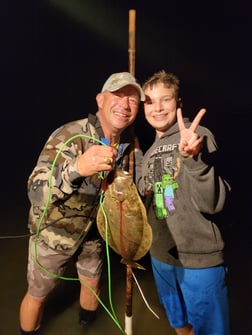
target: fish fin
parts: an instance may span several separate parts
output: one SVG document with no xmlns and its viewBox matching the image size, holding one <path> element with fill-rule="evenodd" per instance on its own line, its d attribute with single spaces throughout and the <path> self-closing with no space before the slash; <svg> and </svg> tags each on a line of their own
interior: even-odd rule
<svg viewBox="0 0 252 335">
<path fill-rule="evenodd" d="M 136 262 L 132 260 L 129 260 L 122 258 L 120 262 L 120 263 L 131 266 L 131 267 L 143 270 L 146 270 L 143 266 Z"/>
</svg>

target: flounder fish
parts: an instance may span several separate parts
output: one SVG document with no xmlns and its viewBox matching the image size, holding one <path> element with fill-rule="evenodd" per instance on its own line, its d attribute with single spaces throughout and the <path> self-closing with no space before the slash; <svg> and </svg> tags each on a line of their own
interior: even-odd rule
<svg viewBox="0 0 252 335">
<path fill-rule="evenodd" d="M 143 257 L 150 249 L 152 241 L 152 229 L 148 222 L 145 206 L 143 204 L 133 180 L 132 176 L 129 172 L 121 170 L 116 170 L 114 178 L 105 191 L 102 206 L 99 207 L 97 214 L 97 225 L 99 233 L 102 237 L 115 252 L 122 256 L 121 262 L 137 268 L 144 268 L 135 261 Z"/>
</svg>

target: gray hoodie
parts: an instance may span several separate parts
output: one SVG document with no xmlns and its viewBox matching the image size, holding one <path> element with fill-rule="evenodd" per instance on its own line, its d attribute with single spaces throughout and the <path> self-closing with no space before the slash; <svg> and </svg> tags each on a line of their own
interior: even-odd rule
<svg viewBox="0 0 252 335">
<path fill-rule="evenodd" d="M 215 214 L 221 212 L 225 205 L 230 188 L 228 184 L 218 173 L 215 158 L 217 151 L 217 146 L 213 134 L 206 128 L 198 125 L 197 132 L 203 139 L 202 151 L 194 158 L 183 158 L 178 151 L 178 146 L 180 138 L 177 122 L 160 138 L 156 137 L 154 142 L 145 154 L 142 161 L 142 172 L 137 179 L 137 184 L 139 191 L 144 198 L 148 209 L 148 218 L 153 230 L 153 241 L 150 252 L 151 256 L 159 260 L 170 264 L 192 268 L 201 268 L 219 265 L 223 263 L 223 255 L 224 243 L 219 229 L 214 221 Z M 190 124 L 189 119 L 183 119 L 187 128 Z"/>
</svg>

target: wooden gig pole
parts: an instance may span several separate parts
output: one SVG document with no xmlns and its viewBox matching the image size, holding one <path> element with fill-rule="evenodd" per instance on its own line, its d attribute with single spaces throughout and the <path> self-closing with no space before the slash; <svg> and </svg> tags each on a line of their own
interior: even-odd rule
<svg viewBox="0 0 252 335">
<path fill-rule="evenodd" d="M 130 265 L 126 265 L 126 300 L 125 323 L 125 331 L 127 335 L 131 335 L 133 334 L 133 330 L 132 319 L 133 321 L 132 312 L 132 307 L 133 285 L 133 281 L 132 268 Z M 136 12 L 134 9 L 130 9 L 129 12 L 129 47 L 128 51 L 129 55 L 129 72 L 133 75 L 135 75 L 135 30 Z"/>
<path fill-rule="evenodd" d="M 129 47 L 128 51 L 129 55 L 129 71 L 134 77 L 135 73 L 135 49 L 136 51 L 135 44 L 135 29 L 136 23 L 135 25 L 136 19 L 136 10 L 132 9 L 130 9 L 129 12 Z"/>
</svg>

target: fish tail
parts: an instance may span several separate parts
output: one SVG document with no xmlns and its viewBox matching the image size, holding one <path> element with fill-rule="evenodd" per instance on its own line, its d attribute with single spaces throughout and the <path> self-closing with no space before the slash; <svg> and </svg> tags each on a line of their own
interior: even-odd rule
<svg viewBox="0 0 252 335">
<path fill-rule="evenodd" d="M 120 262 L 120 263 L 131 266 L 131 267 L 143 270 L 146 270 L 143 266 L 136 262 L 132 260 L 127 260 L 129 259 L 122 258 Z"/>
</svg>

